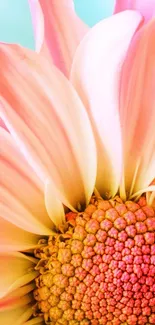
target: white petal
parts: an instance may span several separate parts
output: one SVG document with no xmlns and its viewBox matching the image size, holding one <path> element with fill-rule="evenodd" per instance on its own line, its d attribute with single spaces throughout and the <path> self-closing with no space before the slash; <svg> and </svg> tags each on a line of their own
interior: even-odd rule
<svg viewBox="0 0 155 325">
<path fill-rule="evenodd" d="M 64 222 L 65 222 L 65 215 L 63 206 L 61 202 L 57 198 L 54 189 L 54 187 L 51 182 L 47 182 L 46 184 L 45 191 L 45 203 L 47 211 L 51 219 L 56 226 L 58 226 Z"/>
<path fill-rule="evenodd" d="M 129 45 L 134 33 L 138 27 L 141 21 L 141 17 L 137 12 L 127 11 L 104 20 L 99 23 L 90 30 L 77 49 L 73 63 L 71 75 L 71 80 L 83 101 L 87 109 L 90 116 L 96 137 L 98 149 L 98 164 L 97 181 L 96 186 L 100 193 L 109 197 L 115 195 L 119 187 L 122 169 L 122 156 L 121 135 L 118 106 L 118 96 L 120 69 Z"/>
</svg>

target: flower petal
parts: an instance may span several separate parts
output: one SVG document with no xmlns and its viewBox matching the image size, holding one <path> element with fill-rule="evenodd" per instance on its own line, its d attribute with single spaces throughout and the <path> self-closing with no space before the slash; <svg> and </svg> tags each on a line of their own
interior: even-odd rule
<svg viewBox="0 0 155 325">
<path fill-rule="evenodd" d="M 0 190 L 2 202 L 1 215 L 4 218 L 25 230 L 38 234 L 50 234 L 51 229 L 53 224 L 47 214 L 44 202 L 43 185 L 37 177 L 31 168 L 27 163 L 23 156 L 19 151 L 14 141 L 9 133 L 2 128 L 0 128 L 1 155 L 0 156 L 1 184 Z"/>
<path fill-rule="evenodd" d="M 124 153 L 124 182 L 126 191 L 130 194 L 134 193 L 147 187 L 151 183 L 155 176 L 155 134 L 154 130 L 155 122 L 155 91 L 154 93 L 155 80 L 155 19 L 143 26 L 133 39 L 123 66 L 122 70 L 120 92 L 120 113 L 122 129 Z M 122 191 L 125 191 L 122 186 Z"/>
<path fill-rule="evenodd" d="M 53 60 L 51 56 L 44 37 L 44 19 L 42 10 L 38 0 L 28 0 L 32 17 L 32 21 L 34 32 L 35 48 L 36 52 L 40 53 L 46 57 L 46 59 L 50 60 L 52 63 L 52 59 Z"/>
<path fill-rule="evenodd" d="M 0 315 L 0 320 L 1 324 L 8 325 L 16 324 L 17 325 L 23 325 L 23 317 L 25 322 L 27 320 L 29 319 L 31 314 L 32 314 L 32 308 L 30 309 L 29 305 L 27 305 L 22 307 L 14 309 L 8 312 L 8 311 L 1 312 Z"/>
<path fill-rule="evenodd" d="M 0 127 L 6 129 L 7 129 L 2 119 L 0 117 Z"/>
<path fill-rule="evenodd" d="M 101 22 L 91 29 L 79 46 L 76 53 L 73 63 L 71 75 L 71 80 L 83 101 L 89 113 L 94 129 L 98 150 L 98 162 L 97 181 L 96 186 L 101 195 L 109 197 L 114 196 L 117 192 L 120 181 L 122 168 L 121 137 L 118 107 L 118 98 L 119 78 L 120 68 L 133 35 L 141 21 L 141 17 L 137 12 L 127 11 L 116 15 L 115 15 Z"/>
<path fill-rule="evenodd" d="M 35 324 L 40 325 L 44 325 L 44 321 L 41 317 L 38 317 L 34 318 L 30 320 L 23 324 L 26 325 L 37 325 Z"/>
<path fill-rule="evenodd" d="M 116 0 L 114 13 L 119 13 L 117 12 L 123 11 L 129 9 L 136 10 L 140 12 L 143 16 L 145 18 L 145 22 L 146 22 L 150 19 L 154 17 L 155 13 L 155 1 L 153 0 Z"/>
<path fill-rule="evenodd" d="M 30 10 L 32 14 L 32 22 L 34 30 L 35 48 L 37 52 L 40 52 L 44 42 L 44 19 L 42 11 L 39 3 L 38 0 L 28 0 L 29 6 L 30 6 Z"/>
<path fill-rule="evenodd" d="M 59 200 L 69 207 L 77 208 L 78 205 L 88 203 L 94 188 L 96 173 L 96 150 L 91 127 L 88 117 L 83 105 L 74 89 L 62 73 L 57 70 L 55 66 L 50 66 L 47 60 L 30 51 L 17 46 L 1 45 L 0 54 L 1 65 L 0 74 L 1 100 L 1 105 L 0 109 L 5 123 L 28 161 L 44 184 L 50 179 L 57 191 Z"/>
<path fill-rule="evenodd" d="M 0 256 L 0 275 L 1 273 L 0 282 L 0 298 L 1 298 L 5 296 L 9 293 L 16 289 L 20 288 L 21 286 L 25 285 L 33 280 L 37 275 L 37 271 L 34 271 L 34 267 L 37 261 L 36 259 L 32 258 L 20 253 L 15 253 L 11 252 L 13 253 L 1 253 Z"/>
<path fill-rule="evenodd" d="M 1 299 L 0 300 L 0 312 L 4 311 L 5 310 L 10 310 L 16 308 L 20 308 L 18 307 L 24 306 L 29 303 L 32 302 L 32 295 L 28 294 L 30 295 L 25 295 L 17 297 L 12 297 L 11 293 L 10 295 L 9 293 L 7 296 Z M 21 289 L 20 287 L 19 291 Z M 18 290 L 17 288 L 16 292 Z"/>
<path fill-rule="evenodd" d="M 31 12 L 32 12 L 32 19 L 35 26 L 36 34 L 36 39 L 42 39 L 42 32 L 43 28 L 42 17 L 40 7 L 41 6 L 44 18 L 45 40 L 50 51 L 52 60 L 59 69 L 67 76 L 69 76 L 71 65 L 75 51 L 77 47 L 81 40 L 88 30 L 88 28 L 80 19 L 76 14 L 74 10 L 73 1 L 71 0 L 61 0 L 57 1 L 53 0 L 48 1 L 42 0 L 29 0 Z"/>
<path fill-rule="evenodd" d="M 61 202 L 58 200 L 55 194 L 55 192 L 51 182 L 47 182 L 45 186 L 45 202 L 46 208 L 51 219 L 56 226 L 57 226 L 65 222 L 65 216 L 64 209 Z"/>
<path fill-rule="evenodd" d="M 32 292 L 36 287 L 35 282 L 32 282 L 15 290 L 8 294 L 4 297 L 0 299 L 0 311 L 1 311 L 17 308 L 25 305 L 31 302 L 32 300 Z"/>
<path fill-rule="evenodd" d="M 36 247 L 40 238 L 39 236 L 33 234 L 23 230 L 17 227 L 16 226 L 0 217 L 0 252 L 18 251 L 25 250 L 29 250 Z"/>
<path fill-rule="evenodd" d="M 24 325 L 25 323 L 26 322 L 32 317 L 33 313 L 32 305 L 27 305 L 28 308 L 25 309 L 24 313 L 22 313 L 22 314 L 19 318 L 16 324 L 19 325 Z"/>
</svg>

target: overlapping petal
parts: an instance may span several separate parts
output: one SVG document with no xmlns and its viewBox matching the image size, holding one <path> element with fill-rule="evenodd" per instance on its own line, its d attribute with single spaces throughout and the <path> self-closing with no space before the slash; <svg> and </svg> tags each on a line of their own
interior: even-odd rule
<svg viewBox="0 0 155 325">
<path fill-rule="evenodd" d="M 30 8 L 30 10 L 32 14 L 32 22 L 34 31 L 35 49 L 38 52 L 40 52 L 44 44 L 44 17 L 38 0 L 28 0 Z"/>
<path fill-rule="evenodd" d="M 0 127 L 4 127 L 2 128 L 6 129 L 6 127 L 2 119 L 0 117 Z"/>
<path fill-rule="evenodd" d="M 96 137 L 96 141 L 98 149 L 98 166 L 96 186 L 100 193 L 106 195 L 107 197 L 114 196 L 118 190 L 122 169 L 121 133 L 120 129 L 118 104 L 118 96 L 120 69 L 131 40 L 141 21 L 141 17 L 137 12 L 127 11 L 104 20 L 91 29 L 78 47 L 73 63 L 71 75 L 71 80 L 83 101 L 91 119 Z"/>
<path fill-rule="evenodd" d="M 44 325 L 44 321 L 41 317 L 37 317 L 35 318 L 34 318 L 24 323 L 24 325 Z"/>
<path fill-rule="evenodd" d="M 88 30 L 88 28 L 80 19 L 76 14 L 74 10 L 73 0 L 49 0 L 51 1 L 43 0 L 29 0 L 29 1 L 35 33 L 35 36 L 37 41 L 36 45 L 38 50 L 38 43 L 40 48 L 41 41 L 44 45 L 44 51 L 45 49 L 45 43 L 46 43 L 48 47 L 51 54 L 51 58 L 55 65 L 67 76 L 69 76 L 71 65 L 75 51 L 77 47 L 81 40 Z M 43 37 L 43 33 L 45 38 L 45 42 L 44 43 Z M 42 11 L 44 18 L 44 24 L 43 22 Z"/>
<path fill-rule="evenodd" d="M 1 216 L 5 219 L 27 231 L 43 235 L 51 233 L 51 229 L 53 224 L 47 213 L 45 206 L 44 199 L 44 193 L 43 195 L 44 188 L 43 184 L 36 175 L 26 161 L 16 145 L 10 134 L 2 128 L 0 128 L 1 154 L 0 152 L 1 187 L 0 185 L 1 207 Z"/>
<path fill-rule="evenodd" d="M 31 257 L 29 257 L 21 253 L 17 253 L 11 252 L 13 253 L 1 253 L 0 256 L 0 275 L 1 273 L 0 282 L 0 298 L 2 298 L 8 294 L 10 292 L 21 287 L 21 286 L 25 285 L 33 280 L 37 275 L 37 271 L 34 271 L 34 267 L 37 262 L 37 260 Z"/>
<path fill-rule="evenodd" d="M 30 303 L 33 299 L 32 298 L 32 290 L 36 289 L 35 288 L 35 283 L 30 283 L 17 289 L 8 294 L 2 298 L 0 300 L 0 312 L 6 310 L 8 310 L 20 307 Z"/>
<path fill-rule="evenodd" d="M 127 193 L 131 194 L 147 187 L 151 183 L 155 176 L 155 134 L 154 130 L 155 122 L 155 19 L 147 24 L 137 33 L 132 42 L 123 66 L 121 78 L 120 95 L 120 114 L 122 129 L 124 156 L 124 183 Z M 124 190 L 122 185 L 122 192 Z"/>
<path fill-rule="evenodd" d="M 1 312 L 0 314 L 0 318 L 1 324 L 10 325 L 14 324 L 19 325 L 31 324 L 27 322 L 31 316 L 33 311 L 31 305 L 25 305 L 27 306 L 20 307 L 12 310 L 8 312 L 8 311 Z M 33 324 L 35 323 L 31 323 Z"/>
<path fill-rule="evenodd" d="M 41 317 L 33 317 L 31 320 L 32 312 L 33 312 L 32 307 L 34 303 L 32 294 L 28 294 L 24 295 L 18 297 L 14 297 L 14 293 L 10 293 L 12 294 L 7 295 L 7 297 L 0 299 L 0 322 L 6 325 L 12 325 L 12 321 L 19 325 L 43 325 L 44 323 L 43 318 Z M 33 285 L 29 284 L 23 288 L 18 289 L 14 292 L 18 292 L 21 295 L 20 291 L 21 292 L 24 292 L 24 289 L 29 287 Z"/>
<path fill-rule="evenodd" d="M 65 216 L 64 209 L 60 200 L 56 198 L 54 187 L 51 182 L 50 182 L 47 181 L 46 185 L 45 183 L 45 205 L 48 213 L 51 218 L 51 219 L 56 226 L 58 226 L 65 222 Z"/>
<path fill-rule="evenodd" d="M 139 11 L 143 16 L 145 20 L 145 22 L 147 22 L 152 18 L 154 17 L 155 13 L 155 1 L 153 0 L 116 0 L 115 4 L 115 8 L 114 13 L 118 13 L 118 12 L 130 9 Z"/>
<path fill-rule="evenodd" d="M 32 249 L 36 247 L 40 238 L 39 236 L 33 234 L 23 230 L 19 228 L 10 222 L 0 217 L 0 252 L 19 251 L 23 250 L 28 250 Z"/>
<path fill-rule="evenodd" d="M 24 323 L 24 325 L 44 325 L 44 321 L 43 318 L 39 317 L 36 317 L 32 319 L 27 321 L 27 322 Z"/>
<path fill-rule="evenodd" d="M 82 103 L 74 89 L 63 75 L 54 66 L 50 66 L 47 60 L 37 54 L 17 46 L 1 45 L 0 50 L 1 69 L 0 74 L 1 100 L 1 114 L 8 128 L 31 166 L 44 184 L 49 180 L 56 188 L 59 200 L 69 207 L 74 208 L 89 201 L 91 195 L 94 187 L 96 172 L 96 156 L 95 145 L 90 123 Z"/>
</svg>

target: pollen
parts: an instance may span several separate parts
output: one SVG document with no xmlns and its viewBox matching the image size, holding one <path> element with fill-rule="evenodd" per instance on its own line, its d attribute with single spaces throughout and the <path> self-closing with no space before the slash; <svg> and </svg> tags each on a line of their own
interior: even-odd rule
<svg viewBox="0 0 155 325">
<path fill-rule="evenodd" d="M 93 196 L 89 205 L 84 212 L 66 214 L 66 223 L 61 226 L 61 231 L 58 229 L 54 236 L 49 237 L 45 245 L 35 250 L 35 256 L 40 259 L 36 268 L 39 272 L 39 276 L 36 279 L 36 288 L 34 292 L 36 303 L 34 309 L 34 315 L 44 316 L 45 324 L 52 325 L 148 325 L 155 324 L 155 211 L 147 205 L 144 197 L 140 199 L 137 203 L 130 201 L 124 203 L 117 197 L 112 200 L 104 200 Z"/>
</svg>

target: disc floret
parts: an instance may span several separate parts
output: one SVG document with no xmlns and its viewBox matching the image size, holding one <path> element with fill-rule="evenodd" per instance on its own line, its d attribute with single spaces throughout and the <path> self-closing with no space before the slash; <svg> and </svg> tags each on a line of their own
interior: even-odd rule
<svg viewBox="0 0 155 325">
<path fill-rule="evenodd" d="M 108 201 L 93 196 L 90 204 L 83 213 L 71 214 L 66 215 L 66 224 L 61 227 L 61 232 L 57 232 L 54 236 L 50 237 L 46 245 L 36 251 L 36 256 L 41 258 L 37 268 L 40 272 L 39 276 L 36 280 L 36 284 L 37 288 L 34 293 L 35 298 L 37 302 L 35 308 L 35 314 L 44 315 L 45 323 L 52 325 L 90 325 L 143 325 L 155 323 L 155 216 L 153 208 L 147 206 L 144 198 L 137 203 L 130 201 L 124 203 L 118 198 Z"/>
</svg>

